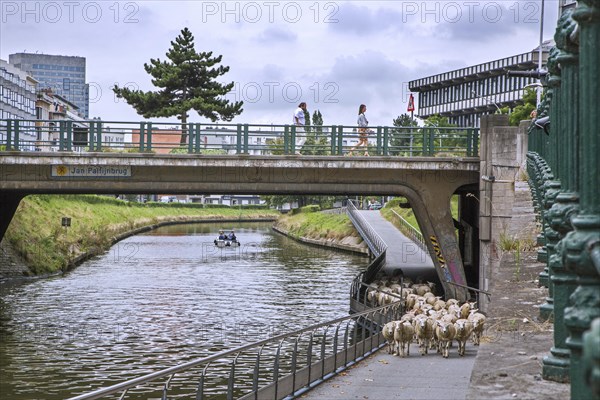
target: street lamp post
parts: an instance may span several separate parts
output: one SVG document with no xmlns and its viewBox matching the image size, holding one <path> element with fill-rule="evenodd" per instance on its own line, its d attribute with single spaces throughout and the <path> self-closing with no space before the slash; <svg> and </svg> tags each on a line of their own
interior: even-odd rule
<svg viewBox="0 0 600 400">
<path fill-rule="evenodd" d="M 545 0 L 541 0 L 541 7 L 540 30 L 540 39 L 538 53 L 538 71 L 542 71 L 543 61 L 543 50 L 542 46 L 543 44 L 544 22 L 544 10 Z M 537 89 L 537 95 L 536 108 L 540 106 L 541 101 L 542 91 L 541 81 L 541 77 L 538 77 L 538 82 L 540 85 Z"/>
</svg>

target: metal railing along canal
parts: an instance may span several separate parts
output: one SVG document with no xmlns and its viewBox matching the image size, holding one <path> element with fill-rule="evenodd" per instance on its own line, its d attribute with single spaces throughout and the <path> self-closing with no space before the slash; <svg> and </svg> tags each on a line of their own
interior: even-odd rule
<svg viewBox="0 0 600 400">
<path fill-rule="evenodd" d="M 120 399 L 156 397 L 159 392 L 163 400 L 170 396 L 180 396 L 188 398 L 193 395 L 198 400 L 215 397 L 230 399 L 279 399 L 296 397 L 349 367 L 385 345 L 381 330 L 384 323 L 398 319 L 402 312 L 401 303 L 397 302 L 291 332 L 279 335 L 165 369 L 72 398 L 71 400 L 85 400 L 119 396 Z"/>
</svg>

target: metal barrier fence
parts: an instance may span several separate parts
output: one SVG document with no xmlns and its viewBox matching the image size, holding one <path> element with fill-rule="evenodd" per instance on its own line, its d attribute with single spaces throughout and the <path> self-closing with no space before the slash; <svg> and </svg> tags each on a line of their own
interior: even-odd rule
<svg viewBox="0 0 600 400">
<path fill-rule="evenodd" d="M 161 396 L 165 400 L 170 396 L 201 399 L 217 397 L 231 399 L 280 399 L 290 396 L 298 396 L 320 383 L 346 369 L 385 345 L 381 332 L 383 324 L 399 318 L 402 312 L 400 302 L 397 302 L 280 335 L 149 374 L 72 398 L 71 400 L 90 400 L 120 394 L 120 399 L 139 397 L 145 398 Z"/>
<path fill-rule="evenodd" d="M 344 155 L 359 140 L 358 127 L 337 125 L 308 127 L 299 129 L 294 125 L 190 123 L 186 124 L 148 121 L 134 122 L 90 120 L 75 121 L 69 120 L 27 120 L 1 119 L 0 124 L 0 149 L 10 151 L 127 152 L 170 154 L 232 154 L 273 155 L 294 154 L 299 151 L 306 155 Z M 377 126 L 369 136 L 369 153 L 385 156 L 434 156 L 439 155 L 477 157 L 479 149 L 479 128 L 444 128 L 430 127 L 414 128 Z M 307 140 L 301 149 L 296 145 L 302 140 Z"/>
<path fill-rule="evenodd" d="M 347 213 L 353 224 L 367 245 L 376 258 L 385 253 L 387 246 L 385 242 L 370 225 L 358 212 L 358 210 L 352 199 L 348 199 L 347 206 Z"/>
<path fill-rule="evenodd" d="M 336 208 L 324 210 L 321 211 L 321 213 L 328 214 L 337 215 L 342 214 L 346 214 L 347 212 L 347 207 L 339 207 L 341 208 Z"/>
</svg>

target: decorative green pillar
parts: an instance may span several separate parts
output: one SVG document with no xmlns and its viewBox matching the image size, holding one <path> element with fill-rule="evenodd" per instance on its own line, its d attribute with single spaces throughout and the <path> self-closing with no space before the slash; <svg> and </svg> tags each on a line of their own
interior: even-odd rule
<svg viewBox="0 0 600 400">
<path fill-rule="evenodd" d="M 543 358 L 543 378 L 563 383 L 569 381 L 570 352 L 566 345 L 567 331 L 564 325 L 564 311 L 569 302 L 569 297 L 576 287 L 576 275 L 566 270 L 563 264 L 564 244 L 562 240 L 572 229 L 570 218 L 579 211 L 578 178 L 579 105 L 578 100 L 579 69 L 578 60 L 579 46 L 576 23 L 572 17 L 572 10 L 568 10 L 560 17 L 555 37 L 557 47 L 560 51 L 556 59 L 561 69 L 561 96 L 553 99 L 559 103 L 560 112 L 556 119 L 560 121 L 551 134 L 556 136 L 558 144 L 558 174 L 561 180 L 562 188 L 548 214 L 550 228 L 560 241 L 555 245 L 554 254 L 549 256 L 548 264 L 553 290 L 553 300 L 554 344 L 549 355 Z"/>
<path fill-rule="evenodd" d="M 548 296 L 545 303 L 540 306 L 540 319 L 547 320 L 553 319 L 554 307 L 553 301 L 554 297 L 554 285 L 552 279 L 552 271 L 549 264 L 549 261 L 556 252 L 555 248 L 560 238 L 558 232 L 551 228 L 550 224 L 551 220 L 550 215 L 550 210 L 554 204 L 561 189 L 561 185 L 560 181 L 554 180 L 547 180 L 544 185 L 544 205 L 545 211 L 543 215 L 545 228 L 544 230 L 546 254 L 547 254 L 548 268 Z"/>
<path fill-rule="evenodd" d="M 572 16 L 579 24 L 580 46 L 580 72 L 579 101 L 582 106 L 580 112 L 580 139 L 578 151 L 580 159 L 578 171 L 580 180 L 580 213 L 570 221 L 575 229 L 565 237 L 563 261 L 568 270 L 577 274 L 578 287 L 570 297 L 571 305 L 565 311 L 565 323 L 570 334 L 566 342 L 571 352 L 570 365 L 571 399 L 593 399 L 592 389 L 585 378 L 583 361 L 583 333 L 590 329 L 591 322 L 600 316 L 600 262 L 597 249 L 600 241 L 600 186 L 597 181 L 600 174 L 600 113 L 598 109 L 600 102 L 600 38 L 600 0 L 580 0 Z"/>
<path fill-rule="evenodd" d="M 592 390 L 592 398 L 596 400 L 600 400 L 600 318 L 596 318 L 591 325 L 591 329 L 583 334 L 583 339 L 584 343 L 583 356 L 584 379 L 589 383 Z"/>
</svg>

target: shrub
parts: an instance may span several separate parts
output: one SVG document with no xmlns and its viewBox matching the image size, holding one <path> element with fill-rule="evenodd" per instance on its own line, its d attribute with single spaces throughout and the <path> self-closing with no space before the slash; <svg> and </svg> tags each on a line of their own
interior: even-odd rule
<svg viewBox="0 0 600 400">
<path fill-rule="evenodd" d="M 309 205 L 301 208 L 300 211 L 302 213 L 312 213 L 321 211 L 321 207 L 318 205 Z"/>
<path fill-rule="evenodd" d="M 392 199 L 387 202 L 384 207 L 387 208 L 392 208 L 399 207 L 403 208 L 410 207 L 407 199 L 402 197 L 398 197 L 393 199 Z"/>
</svg>

